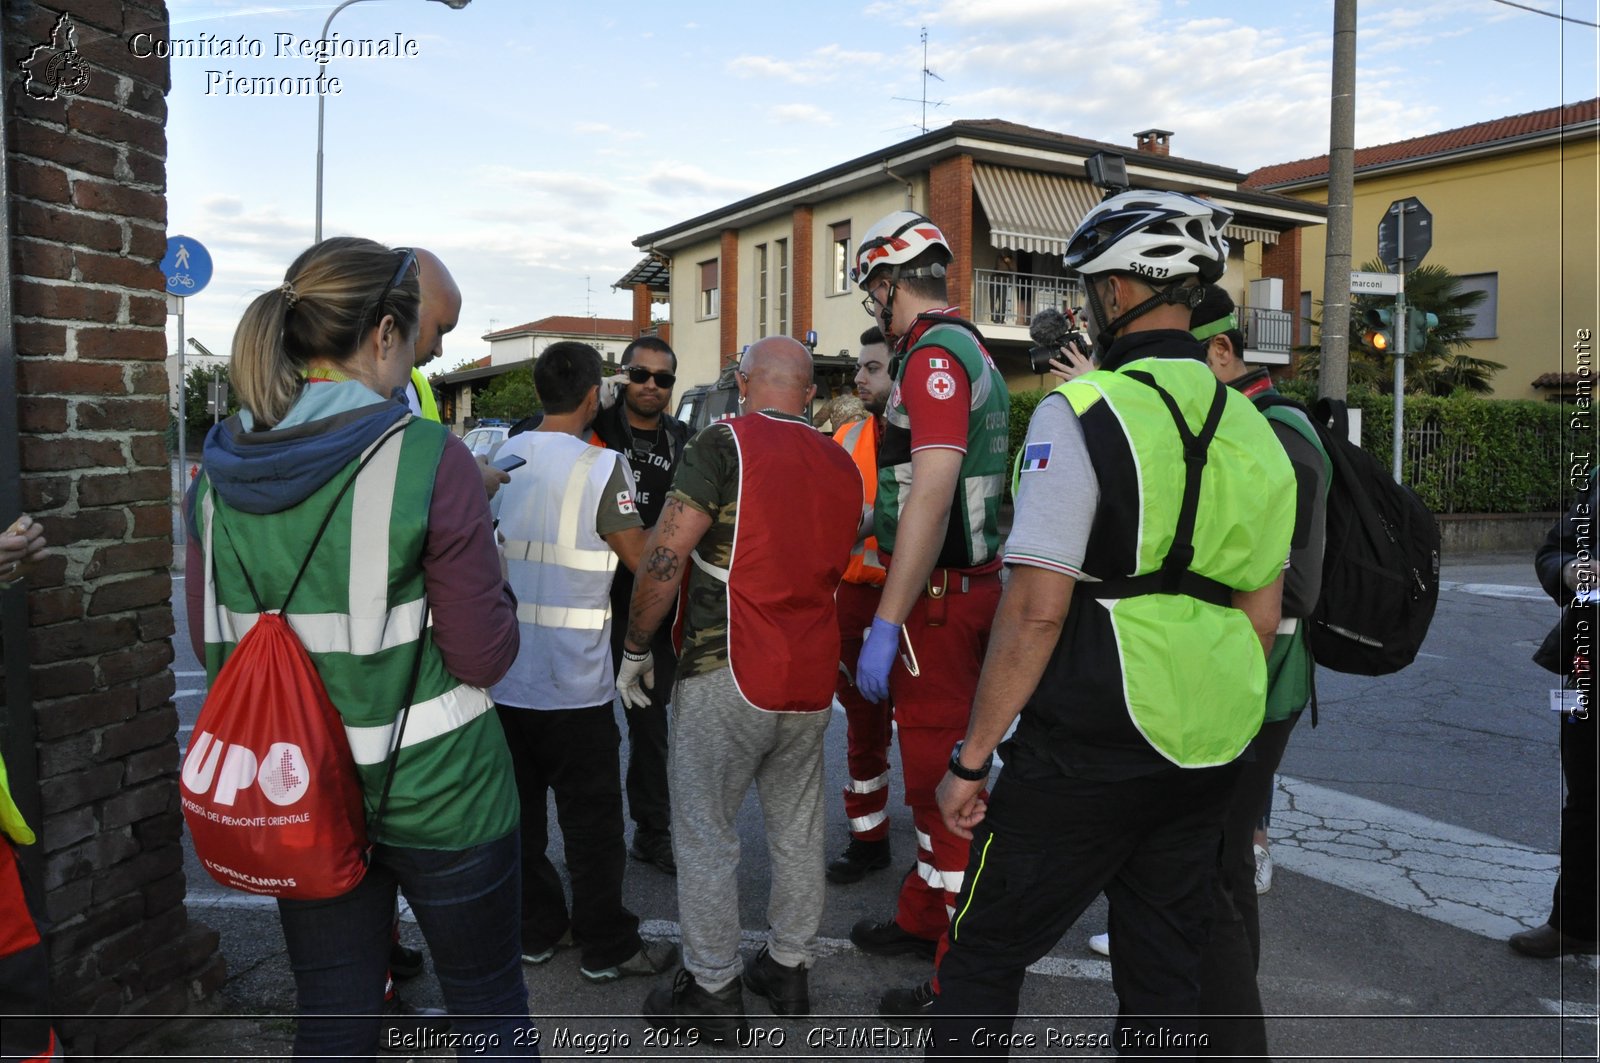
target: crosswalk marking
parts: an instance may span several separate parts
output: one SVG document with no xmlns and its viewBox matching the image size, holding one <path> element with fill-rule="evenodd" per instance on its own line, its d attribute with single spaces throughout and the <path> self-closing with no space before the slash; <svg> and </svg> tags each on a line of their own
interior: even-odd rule
<svg viewBox="0 0 1600 1063">
<path fill-rule="evenodd" d="M 1529 586 L 1464 582 L 1441 580 L 1438 585 L 1441 592 L 1454 591 L 1485 597 L 1549 602 L 1549 595 L 1541 588 Z"/>
<path fill-rule="evenodd" d="M 1556 855 L 1281 775 L 1272 820 L 1272 853 L 1276 866 L 1301 873 L 1394 906 L 1498 941 L 1543 923 L 1560 858 Z"/>
</svg>

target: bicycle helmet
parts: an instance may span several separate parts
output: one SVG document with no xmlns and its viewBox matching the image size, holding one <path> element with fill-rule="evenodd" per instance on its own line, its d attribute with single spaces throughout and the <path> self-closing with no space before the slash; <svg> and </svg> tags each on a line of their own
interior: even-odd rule
<svg viewBox="0 0 1600 1063">
<path fill-rule="evenodd" d="M 873 225 L 862 238 L 858 247 L 854 278 L 859 288 L 866 291 L 872 271 L 885 266 L 903 266 L 932 248 L 942 248 L 948 256 L 953 254 L 941 230 L 927 216 L 903 209 L 886 216 Z M 944 264 L 937 264 L 926 271 L 899 271 L 896 278 L 920 275 L 944 276 Z"/>
<path fill-rule="evenodd" d="M 1216 282 L 1225 272 L 1228 246 L 1221 232 L 1232 217 L 1231 211 L 1195 197 L 1171 191 L 1131 190 L 1113 195 L 1093 208 L 1084 218 L 1069 241 L 1063 262 L 1067 269 L 1083 276 L 1122 271 L 1160 287 L 1197 273 L 1202 283 Z"/>
</svg>

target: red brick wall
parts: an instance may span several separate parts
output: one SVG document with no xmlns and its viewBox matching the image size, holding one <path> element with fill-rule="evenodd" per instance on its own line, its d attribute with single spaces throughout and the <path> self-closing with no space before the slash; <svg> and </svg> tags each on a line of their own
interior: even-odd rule
<svg viewBox="0 0 1600 1063">
<path fill-rule="evenodd" d="M 961 155 L 937 162 L 930 171 L 929 216 L 943 231 L 954 255 L 947 278 L 949 297 L 952 303 L 961 304 L 964 313 L 972 313 L 970 303 L 972 298 L 973 162 L 971 156 Z"/>
<path fill-rule="evenodd" d="M 649 287 L 644 284 L 634 284 L 632 288 L 632 325 L 635 336 L 644 335 L 651 327 L 651 293 Z"/>
<path fill-rule="evenodd" d="M 803 341 L 806 333 L 813 328 L 814 314 L 814 258 L 813 209 L 810 205 L 796 206 L 792 212 L 791 317 L 791 335 Z"/>
<path fill-rule="evenodd" d="M 132 57 L 124 41 L 140 29 L 164 34 L 168 16 L 161 0 L 74 0 L 69 4 L 4 0 L 8 78 L 36 44 L 48 44 L 61 9 L 69 6 L 90 77 L 79 95 L 34 100 L 13 81 L 6 167 L 13 190 L 15 302 L 22 489 L 25 509 L 41 521 L 53 549 L 28 582 L 31 678 L 42 818 L 38 828 L 50 937 L 52 1002 L 58 1014 L 99 1016 L 62 1020 L 60 1028 L 74 1057 L 108 1054 L 157 1024 L 140 1014 L 182 1013 L 221 984 L 224 971 L 215 933 L 187 921 L 178 784 L 177 714 L 172 698 L 171 528 L 164 283 L 156 265 L 164 254 L 167 62 Z"/>
<path fill-rule="evenodd" d="M 739 352 L 738 341 L 738 315 L 739 297 L 738 274 L 738 229 L 728 229 L 721 232 L 720 249 L 720 316 L 719 320 L 720 364 L 730 364 L 737 361 Z"/>
<path fill-rule="evenodd" d="M 1280 235 L 1278 242 L 1263 248 L 1262 259 L 1262 274 L 1263 278 L 1274 277 L 1283 279 L 1285 309 L 1293 314 L 1292 333 L 1293 343 L 1298 344 L 1302 322 L 1301 307 L 1301 229 L 1295 228 Z M 1291 354 L 1290 376 L 1298 371 L 1299 354 Z"/>
</svg>

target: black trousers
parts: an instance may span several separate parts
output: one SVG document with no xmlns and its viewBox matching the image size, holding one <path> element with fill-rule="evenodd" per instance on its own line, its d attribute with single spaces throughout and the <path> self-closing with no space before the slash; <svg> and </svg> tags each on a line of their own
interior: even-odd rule
<svg viewBox="0 0 1600 1063">
<path fill-rule="evenodd" d="M 931 1056 L 1002 1058 L 1008 1053 L 973 1041 L 980 1028 L 1003 1033 L 1012 1030 L 1026 967 L 1047 954 L 1101 891 L 1110 899 L 1113 983 L 1120 1015 L 1111 1039 L 1119 1053 L 1194 1058 L 1198 1041 L 1201 955 L 1209 931 L 1223 817 L 1237 773 L 1236 765 L 1194 770 L 1171 768 L 1133 779 L 1110 782 L 1056 776 L 1023 778 L 1008 764 L 995 783 L 986 817 L 975 832 L 947 952 L 940 965 Z"/>
<path fill-rule="evenodd" d="M 1264 724 L 1246 754 L 1238 761 L 1238 774 L 1224 818 L 1218 872 L 1213 897 L 1213 921 L 1202 959 L 1201 1030 L 1207 1037 L 1205 1056 L 1259 1058 L 1267 1056 L 1265 1026 L 1256 976 L 1260 958 L 1259 899 L 1255 891 L 1254 834 L 1291 732 L 1299 719 L 1298 712 L 1288 719 Z"/>
<path fill-rule="evenodd" d="M 1560 714 L 1560 755 L 1567 794 L 1561 817 L 1560 853 L 1561 869 L 1554 892 L 1549 923 L 1570 936 L 1587 940 L 1600 938 L 1597 909 L 1600 905 L 1600 875 L 1596 875 L 1600 852 L 1597 848 L 1597 801 L 1597 762 L 1600 752 L 1600 708 L 1591 697 L 1586 718 Z"/>
<path fill-rule="evenodd" d="M 669 834 L 671 821 L 667 771 L 668 727 L 667 705 L 675 682 L 677 659 L 673 650 L 670 619 L 656 632 L 651 645 L 654 661 L 654 686 L 649 691 L 650 705 L 637 709 L 625 708 L 630 748 L 626 779 L 629 815 L 639 831 Z M 626 569 L 618 567 L 612 585 L 612 649 L 614 669 L 620 668 L 634 578 Z"/>
<path fill-rule="evenodd" d="M 521 935 L 523 952 L 534 953 L 551 947 L 569 928 L 582 952 L 582 966 L 591 970 L 612 966 L 634 955 L 641 948 L 637 916 L 623 906 L 622 893 L 625 862 L 619 761 L 620 739 L 611 705 L 567 710 L 535 710 L 496 705 L 512 756 L 521 807 L 522 882 Z M 547 795 L 553 790 L 572 893 L 570 918 L 559 874 L 547 856 Z"/>
</svg>

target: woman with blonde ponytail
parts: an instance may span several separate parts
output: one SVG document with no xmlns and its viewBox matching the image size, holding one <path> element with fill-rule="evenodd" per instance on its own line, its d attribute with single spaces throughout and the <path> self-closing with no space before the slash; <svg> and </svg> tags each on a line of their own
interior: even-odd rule
<svg viewBox="0 0 1600 1063">
<path fill-rule="evenodd" d="M 517 602 L 503 581 L 482 482 L 471 452 L 442 426 L 410 415 L 402 396 L 413 362 L 420 302 L 415 252 L 344 236 L 320 242 L 296 258 L 281 281 L 251 302 L 236 332 L 230 376 L 243 408 L 207 436 L 201 472 L 188 499 L 187 605 L 192 639 L 212 681 L 260 609 L 281 610 L 304 644 L 340 715 L 365 796 L 372 856 L 365 879 L 343 896 L 317 901 L 279 899 L 280 917 L 298 990 L 297 1058 L 371 1058 L 379 1046 L 396 886 L 406 895 L 429 947 L 456 1033 L 497 1037 L 502 1052 L 527 1052 L 528 1009 L 520 962 L 518 804 L 509 754 L 486 688 L 501 678 L 518 654 Z"/>
</svg>

